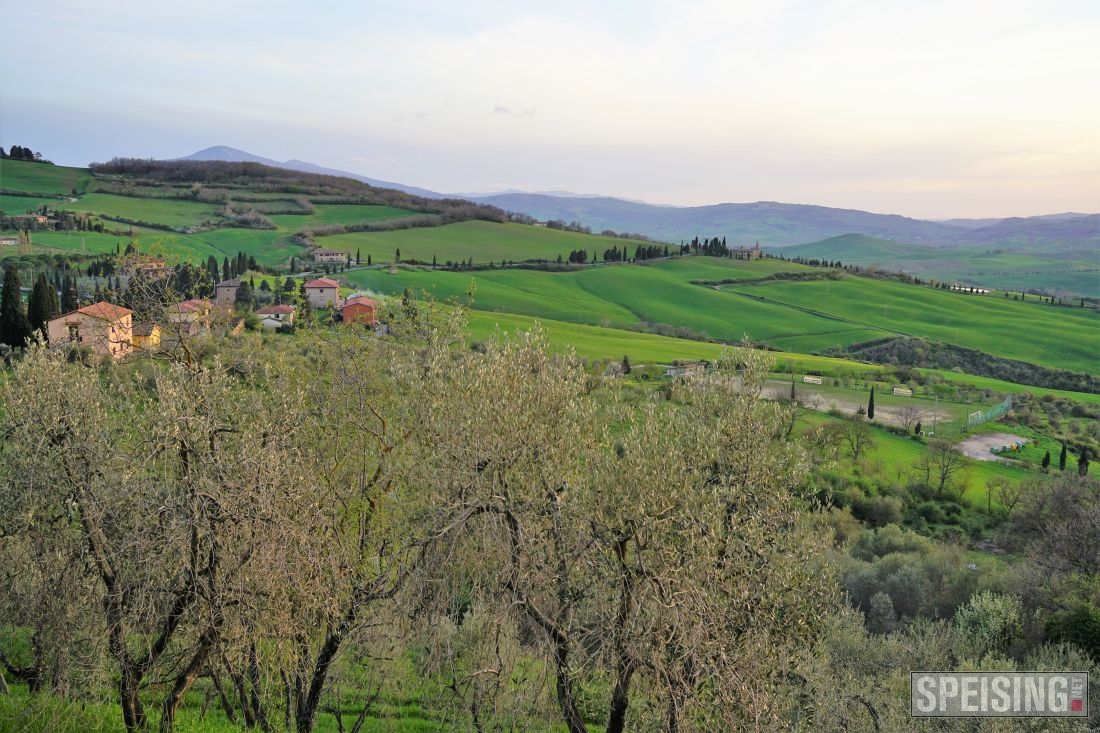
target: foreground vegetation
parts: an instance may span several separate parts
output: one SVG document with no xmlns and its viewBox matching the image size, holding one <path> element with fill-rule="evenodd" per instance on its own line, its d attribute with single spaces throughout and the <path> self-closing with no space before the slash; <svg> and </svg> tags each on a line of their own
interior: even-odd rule
<svg viewBox="0 0 1100 733">
<path fill-rule="evenodd" d="M 7 439 L 0 455 L 3 495 L 3 663 L 19 686 L 6 706 L 33 727 L 74 718 L 90 728 L 234 729 L 241 724 L 301 731 L 362 724 L 370 729 L 765 730 L 924 729 L 907 717 L 908 670 L 931 663 L 944 668 L 1094 669 L 1098 558 L 1081 555 L 1077 532 L 1098 532 L 1097 484 L 1072 472 L 992 494 L 987 510 L 913 440 L 881 431 L 856 451 L 848 434 L 866 423 L 839 418 L 797 418 L 791 405 L 759 399 L 770 367 L 757 351 L 721 356 L 717 374 L 647 389 L 645 382 L 595 377 L 569 355 L 553 355 L 537 331 L 463 348 L 461 311 L 408 302 L 389 314 L 390 332 L 321 328 L 239 342 L 196 341 L 187 360 L 148 361 L 91 370 L 60 352 L 30 351 L 0 390 Z M 973 557 L 951 527 L 996 539 L 1010 554 Z M 903 476 L 875 467 L 888 455 L 914 469 Z"/>
</svg>

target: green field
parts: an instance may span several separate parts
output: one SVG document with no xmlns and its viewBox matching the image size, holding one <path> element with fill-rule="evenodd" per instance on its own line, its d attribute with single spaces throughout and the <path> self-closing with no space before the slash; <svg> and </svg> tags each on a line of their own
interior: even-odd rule
<svg viewBox="0 0 1100 733">
<path fill-rule="evenodd" d="M 468 221 L 441 227 L 409 229 L 375 233 L 354 233 L 329 236 L 317 241 L 322 246 L 354 253 L 359 249 L 363 263 L 369 253 L 376 264 L 392 262 L 397 249 L 401 250 L 402 259 L 431 262 L 434 256 L 441 266 L 447 261 L 465 261 L 472 257 L 475 263 L 500 262 L 506 260 L 517 262 L 532 259 L 555 259 L 559 254 L 566 260 L 570 251 L 583 249 L 601 259 L 604 250 L 616 246 L 620 249 L 627 247 L 631 257 L 638 245 L 637 241 L 575 233 L 516 224 L 504 224 L 482 221 Z"/>
<path fill-rule="evenodd" d="M 780 281 L 715 289 L 690 284 L 693 279 L 723 279 L 757 272 L 757 278 L 787 264 L 774 262 L 744 263 L 699 257 L 639 266 L 617 265 L 560 273 L 514 270 L 495 270 L 466 273 L 403 269 L 392 275 L 384 268 L 357 270 L 345 274 L 351 285 L 393 295 L 408 289 L 433 292 L 437 298 L 459 297 L 474 286 L 473 305 L 478 309 L 605 326 L 635 326 L 640 323 L 675 324 L 720 340 L 734 341 L 746 337 L 782 350 L 806 353 L 905 333 L 955 343 L 999 356 L 1080 372 L 1094 371 L 1098 356 L 1096 334 L 1100 319 L 1095 311 L 1024 303 L 991 296 L 970 296 L 869 278 L 848 277 L 840 281 Z"/>
<path fill-rule="evenodd" d="M 724 292 L 751 302 L 778 305 L 799 314 L 818 313 L 841 319 L 845 322 L 879 328 L 898 334 L 923 337 L 956 344 L 999 356 L 1081 373 L 1093 373 L 1100 362 L 1100 343 L 1097 339 L 1100 317 L 1095 310 L 1047 306 L 1016 301 L 991 294 L 981 296 L 964 294 L 882 280 L 848 277 L 840 281 L 778 282 L 749 286 L 729 286 Z M 780 344 L 793 350 L 814 350 L 804 339 L 796 338 Z"/>
<path fill-rule="evenodd" d="M 55 207 L 62 201 L 56 197 L 34 196 L 19 196 L 7 194 L 0 194 L 0 211 L 12 216 L 24 215 L 43 206 Z"/>
<path fill-rule="evenodd" d="M 79 193 L 86 191 L 93 179 L 88 169 L 64 167 L 24 161 L 5 160 L 0 160 L 0 189 L 15 191 L 61 195 L 72 195 L 74 190 Z"/>
<path fill-rule="evenodd" d="M 268 217 L 281 229 L 285 229 L 293 232 L 307 226 L 347 225 L 396 219 L 420 215 L 418 212 L 387 206 L 363 205 L 314 204 L 314 213 L 299 215 L 275 215 Z M 329 238 L 325 238 L 317 243 L 327 248 L 337 248 L 330 245 Z"/>
<path fill-rule="evenodd" d="M 58 206 L 59 209 L 141 221 L 176 228 L 199 226 L 203 221 L 216 221 L 215 213 L 223 207 L 215 204 L 176 199 L 141 198 L 99 193 L 92 193 L 80 197 L 77 201 L 64 203 Z"/>
<path fill-rule="evenodd" d="M 950 282 L 964 282 L 998 289 L 1027 290 L 1034 289 L 1057 294 L 1079 293 L 1095 297 L 1100 295 L 1100 246 L 1090 250 L 1079 245 L 1063 246 L 1057 244 L 999 245 L 935 246 L 903 243 L 850 233 L 811 244 L 776 249 L 782 256 L 838 260 L 844 264 L 906 272 L 928 279 Z"/>
</svg>

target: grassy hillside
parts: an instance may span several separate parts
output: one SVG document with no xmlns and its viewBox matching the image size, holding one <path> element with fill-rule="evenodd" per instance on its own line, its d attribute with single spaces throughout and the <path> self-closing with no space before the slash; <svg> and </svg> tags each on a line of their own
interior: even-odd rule
<svg viewBox="0 0 1100 733">
<path fill-rule="evenodd" d="M 91 213 L 107 218 L 119 218 L 151 223 L 173 228 L 197 227 L 206 221 L 216 220 L 215 213 L 223 207 L 216 204 L 178 199 L 152 198 L 142 198 L 101 193 L 91 193 L 82 196 L 75 202 L 62 203 L 56 208 L 85 213 Z"/>
<path fill-rule="evenodd" d="M 74 191 L 78 193 L 86 191 L 93 180 L 89 169 L 64 167 L 32 162 L 5 159 L 0 161 L 0 189 L 15 191 L 63 195 L 72 195 Z"/>
<path fill-rule="evenodd" d="M 642 323 L 671 324 L 721 340 L 739 340 L 745 336 L 786 351 L 809 352 L 900 334 L 910 334 L 960 344 L 1001 356 L 1079 372 L 1094 370 L 1097 357 L 1096 332 L 1100 319 L 1094 311 L 1017 302 L 994 296 L 971 296 L 859 277 L 848 277 L 840 281 L 775 281 L 762 284 L 725 286 L 721 289 L 693 285 L 690 280 L 753 279 L 791 266 L 777 262 L 749 263 L 694 257 L 642 266 L 609 266 L 564 273 L 506 270 L 463 273 L 406 269 L 391 275 L 384 269 L 360 270 L 346 274 L 354 285 L 394 294 L 408 289 L 431 291 L 441 298 L 460 296 L 474 286 L 474 308 L 597 325 L 635 327 Z"/>
<path fill-rule="evenodd" d="M 469 221 L 441 227 L 403 230 L 374 233 L 356 233 L 328 236 L 318 240 L 322 246 L 354 253 L 358 250 L 364 263 L 369 253 L 376 264 L 392 262 L 396 249 L 401 249 L 402 258 L 430 262 L 434 256 L 441 265 L 447 261 L 465 261 L 472 257 L 475 263 L 500 262 L 504 260 L 554 259 L 559 255 L 566 259 L 570 251 L 583 249 L 600 257 L 605 249 L 627 247 L 631 256 L 640 243 L 636 241 L 513 224 L 501 224 L 483 221 Z"/>
<path fill-rule="evenodd" d="M 347 225 L 401 218 L 420 215 L 418 212 L 388 206 L 362 205 L 316 204 L 313 214 L 293 215 L 274 215 L 269 217 L 279 228 L 294 231 L 308 226 Z M 333 248 L 327 239 L 317 241 L 319 244 L 328 248 Z"/>
<path fill-rule="evenodd" d="M 854 324 L 865 324 L 901 334 L 917 336 L 958 344 L 999 356 L 1084 373 L 1094 372 L 1099 355 L 1096 336 L 1100 320 L 1095 310 L 1057 307 L 1016 301 L 991 294 L 980 296 L 963 294 L 881 280 L 848 277 L 840 281 L 778 282 L 747 286 L 728 286 L 725 292 L 753 302 L 780 305 L 800 314 L 808 312 L 823 314 Z M 806 347 L 801 344 L 792 347 L 798 351 Z"/>
<path fill-rule="evenodd" d="M 12 216 L 25 214 L 37 209 L 43 205 L 54 207 L 61 201 L 56 197 L 36 196 L 19 196 L 7 194 L 0 194 L 0 211 Z"/>
<path fill-rule="evenodd" d="M 782 248 L 776 251 L 786 257 L 835 260 L 848 264 L 907 272 L 928 279 L 963 282 L 993 288 L 1025 291 L 1033 289 L 1054 294 L 1100 296 L 1100 250 L 1052 243 L 1017 245 L 991 245 L 937 246 L 904 243 L 857 234 L 848 234 L 808 244 Z"/>
</svg>

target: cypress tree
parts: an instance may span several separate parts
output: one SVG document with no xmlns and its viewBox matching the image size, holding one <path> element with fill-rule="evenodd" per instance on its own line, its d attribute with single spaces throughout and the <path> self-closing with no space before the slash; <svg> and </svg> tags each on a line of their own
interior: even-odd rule
<svg viewBox="0 0 1100 733">
<path fill-rule="evenodd" d="M 915 425 L 914 430 L 914 435 L 918 436 L 921 434 L 921 430 L 922 426 L 921 422 L 918 420 Z"/>
<path fill-rule="evenodd" d="M 1082 446 L 1080 452 L 1078 460 L 1078 475 L 1082 477 L 1086 476 L 1088 472 L 1089 466 L 1088 448 L 1086 446 Z"/>
<path fill-rule="evenodd" d="M 1066 466 L 1068 455 L 1067 443 L 1063 440 L 1061 450 L 1059 458 L 1059 470 L 1064 471 Z"/>
<path fill-rule="evenodd" d="M 62 292 L 61 313 L 68 313 L 75 310 L 79 307 L 79 300 L 76 282 L 75 278 L 71 276 L 66 276 L 63 287 Z"/>
<path fill-rule="evenodd" d="M 59 315 L 60 306 L 57 291 L 42 272 L 36 280 L 28 301 L 27 319 L 32 330 L 39 330 L 45 335 L 48 321 Z"/>
<path fill-rule="evenodd" d="M 14 348 L 24 348 L 28 339 L 31 335 L 31 329 L 26 317 L 22 302 L 18 272 L 14 266 L 9 266 L 6 270 L 2 290 L 0 294 L 0 342 Z"/>
<path fill-rule="evenodd" d="M 1051 456 L 1049 450 L 1045 452 L 1041 465 L 1044 472 L 1046 472 L 1051 462 Z"/>
<path fill-rule="evenodd" d="M 875 411 L 874 396 L 874 385 L 872 385 L 867 410 L 867 415 L 868 419 L 873 419 Z"/>
</svg>

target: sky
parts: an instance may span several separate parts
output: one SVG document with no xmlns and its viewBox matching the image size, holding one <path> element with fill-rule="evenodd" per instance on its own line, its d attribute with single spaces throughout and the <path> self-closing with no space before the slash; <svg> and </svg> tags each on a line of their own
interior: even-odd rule
<svg viewBox="0 0 1100 733">
<path fill-rule="evenodd" d="M 1070 211 L 1100 213 L 1100 3 L 1095 0 L 717 0 L 556 0 L 550 3 L 509 0 L 364 0 L 359 2 L 260 0 L 39 0 L 5 7 L 3 61 L 0 65 L 0 146 L 26 145 L 62 165 L 81 165 L 114 157 L 175 158 L 218 144 L 279 160 L 297 159 L 442 192 L 569 191 L 684 206 L 765 200 L 852 208 L 924 218 L 1025 216 Z"/>
</svg>

